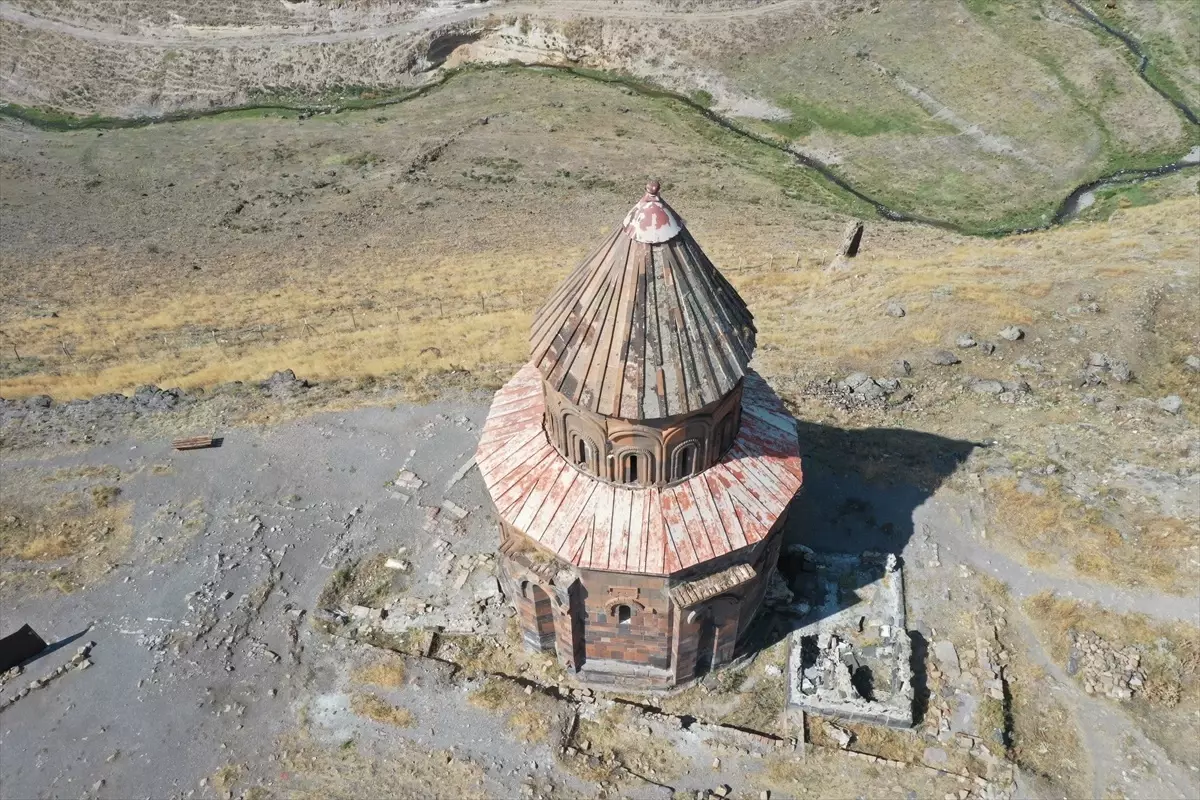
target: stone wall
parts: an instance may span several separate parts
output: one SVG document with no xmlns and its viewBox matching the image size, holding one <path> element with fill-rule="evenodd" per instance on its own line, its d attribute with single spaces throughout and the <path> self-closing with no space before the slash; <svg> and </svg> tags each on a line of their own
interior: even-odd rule
<svg viewBox="0 0 1200 800">
<path fill-rule="evenodd" d="M 670 601 L 666 591 L 667 580 L 663 577 L 592 571 L 581 571 L 584 620 L 584 646 L 586 659 L 603 659 L 667 669 L 671 667 L 672 616 Z M 622 620 L 622 609 L 628 609 L 628 617 Z"/>
<path fill-rule="evenodd" d="M 751 548 L 707 562 L 700 567 L 669 577 L 589 570 L 578 570 L 540 550 L 513 528 L 504 529 L 500 560 L 500 578 L 505 592 L 513 599 L 524 642 L 530 649 L 555 653 L 567 669 L 583 673 L 584 680 L 636 689 L 668 688 L 700 676 L 735 659 L 739 642 L 757 611 L 778 558 L 781 539 L 781 524 L 768 538 Z M 756 577 L 682 609 L 672 599 L 671 588 L 686 580 L 696 580 L 740 564 L 751 564 Z"/>
<path fill-rule="evenodd" d="M 544 382 L 545 404 L 545 428 L 549 441 L 568 462 L 590 474 L 612 483 L 662 486 L 678 483 L 720 461 L 735 439 L 740 425 L 742 388 L 741 382 L 724 398 L 690 414 L 658 420 L 631 421 L 602 415 L 575 405 Z M 636 456 L 638 460 L 637 480 L 627 480 L 627 456 Z"/>
</svg>

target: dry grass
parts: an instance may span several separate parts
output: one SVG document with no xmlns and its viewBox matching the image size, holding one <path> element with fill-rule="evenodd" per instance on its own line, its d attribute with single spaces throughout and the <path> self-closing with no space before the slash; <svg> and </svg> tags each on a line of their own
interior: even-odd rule
<svg viewBox="0 0 1200 800">
<path fill-rule="evenodd" d="M 1115 648 L 1135 646 L 1141 655 L 1140 667 L 1145 674 L 1145 685 L 1132 699 L 1123 703 L 1147 737 L 1156 742 L 1180 763 L 1199 768 L 1194 747 L 1187 744 L 1200 738 L 1200 628 L 1184 623 L 1155 622 L 1141 615 L 1119 614 L 1073 600 L 1044 593 L 1026 600 L 1024 606 L 1056 662 L 1065 665 L 1069 649 L 1069 631 L 1074 630 L 1093 631 Z"/>
<path fill-rule="evenodd" d="M 48 246 L 29 253 L 24 239 L 0 253 L 3 269 L 20 280 L 2 317 L 4 340 L 19 349 L 29 369 L 0 370 L 5 398 L 45 392 L 64 399 L 152 384 L 203 388 L 234 380 L 258 380 L 285 366 L 315 380 L 470 371 L 466 386 L 493 388 L 526 358 L 529 319 L 552 286 L 627 208 L 649 163 L 672 170 L 671 195 L 706 249 L 754 308 L 761 334 L 757 367 L 770 377 L 792 378 L 819 370 L 870 367 L 920 348 L 947 344 L 963 329 L 988 337 L 1005 325 L 1038 319 L 1079 281 L 1121 284 L 1167 276 L 1193 262 L 1197 251 L 1187 221 L 1195 210 L 1194 196 L 1125 211 L 1106 222 L 997 241 L 968 239 L 910 226 L 871 222 L 862 253 L 846 272 L 825 272 L 843 221 L 836 213 L 780 193 L 794 182 L 810 198 L 812 179 L 772 151 L 728 151 L 728 142 L 699 132 L 650 101 L 577 81 L 480 75 L 462 79 L 463 97 L 493 96 L 497 81 L 535 88 L 564 107 L 538 106 L 472 132 L 429 168 L 428 182 L 405 182 L 400 176 L 414 149 L 467 120 L 469 104 L 447 105 L 443 95 L 422 100 L 383 130 L 360 117 L 300 127 L 275 120 L 239 120 L 105 134 L 103 168 L 130 174 L 131 155 L 161 149 L 180 165 L 163 164 L 152 190 L 169 178 L 180 192 L 171 221 L 181 239 L 170 256 L 146 252 L 145 236 L 118 235 L 115 247 Z M 365 151 L 385 153 L 386 166 L 341 167 L 335 182 L 353 190 L 347 200 L 310 186 L 329 159 Z M 516 184 L 484 188 L 461 176 L 463 166 L 500 157 L 518 163 Z M 214 237 L 211 228 L 232 205 L 255 193 L 264 197 L 246 209 L 262 227 Z M 71 134 L 55 140 L 75 186 L 89 179 L 75 164 L 97 140 Z M 612 102 L 628 108 L 646 130 L 637 142 L 612 135 Z M 197 148 L 219 154 L 233 171 L 196 174 Z M 674 140 L 687 158 L 668 164 L 644 141 Z M 103 209 L 126 195 L 104 185 L 86 207 Z M 96 230 L 127 229 L 127 216 L 87 218 Z M 907 304 L 909 315 L 896 321 L 881 312 L 891 298 Z M 31 210 L 27 240 L 53 239 L 54 231 L 38 229 Z M 30 305 L 50 302 L 58 316 L 30 313 Z M 532 136 L 545 141 L 546 152 L 528 153 Z M 597 187 L 579 176 L 614 176 Z M 53 207 L 74 207 L 84 201 L 74 195 Z M 559 125 L 564 135 L 545 136 L 549 121 Z M 953 292 L 947 301 L 932 294 L 945 287 Z M 529 225 L 551 216 L 562 225 Z M 165 206 L 146 210 L 156 220 Z"/>
<path fill-rule="evenodd" d="M 1065 563 L 1082 575 L 1112 583 L 1129 586 L 1154 586 L 1170 592 L 1188 593 L 1194 590 L 1194 569 L 1189 568 L 1188 559 L 1200 542 L 1200 532 L 1194 525 L 1166 517 L 1145 517 L 1125 535 L 1106 520 L 1102 513 L 1068 494 L 1057 481 L 1046 481 L 1044 494 L 1020 491 L 1017 480 L 1006 478 L 988 482 L 988 495 L 992 518 L 991 530 L 1000 538 L 1007 538 L 1019 545 L 1026 560 L 1032 567 L 1043 568 Z"/>
<path fill-rule="evenodd" d="M 116 553 L 127 543 L 131 535 L 129 520 L 131 504 L 108 505 L 90 512 L 74 513 L 69 509 L 57 508 L 32 509 L 5 504 L 0 516 L 0 558 L 15 558 L 28 561 L 50 561 L 87 553 L 94 556 Z"/>
<path fill-rule="evenodd" d="M 405 662 L 397 656 L 393 656 L 379 659 L 365 666 L 352 671 L 351 680 L 358 683 L 364 683 L 387 688 L 398 688 L 404 685 L 406 674 Z"/>
<path fill-rule="evenodd" d="M 1010 739 L 1009 758 L 1026 771 L 1047 783 L 1053 796 L 1086 797 L 1091 791 L 1089 757 L 1077 722 L 1071 711 L 1055 697 L 1055 683 L 1040 665 L 1033 663 L 1021 641 L 1012 641 L 1013 627 L 1005 625 L 997 629 L 1004 649 L 1010 656 L 1005 668 L 1010 700 L 1009 715 L 1006 722 L 1003 703 L 987 696 L 981 701 L 978 733 L 986 738 L 990 731 L 1003 730 L 1008 724 Z M 1006 585 L 988 576 L 979 575 L 980 602 L 992 608 L 1011 608 L 1013 600 Z M 994 754 L 1003 750 L 1003 744 L 993 739 L 985 743 Z"/>
<path fill-rule="evenodd" d="M 614 704 L 597 715 L 595 719 L 580 719 L 572 744 L 582 751 L 580 756 L 560 755 L 560 761 L 566 769 L 589 781 L 607 780 L 618 785 L 629 780 L 629 775 L 619 765 L 639 775 L 644 775 L 660 781 L 668 781 L 684 773 L 691 764 L 671 746 L 647 732 L 645 725 L 637 725 L 630 708 Z M 592 757 L 598 759 L 598 763 L 589 761 Z"/>
<path fill-rule="evenodd" d="M 407 728 L 416 724 L 416 716 L 408 709 L 393 705 L 377 695 L 369 692 L 357 692 L 351 695 L 350 707 L 355 714 L 361 717 L 365 717 L 384 724 Z"/>
<path fill-rule="evenodd" d="M 1166 707 L 1187 703 L 1200 710 L 1200 628 L 1184 623 L 1160 623 L 1138 614 L 1120 614 L 1046 592 L 1027 599 L 1024 605 L 1027 612 L 1038 625 L 1048 644 L 1052 657 L 1065 666 L 1069 649 L 1069 631 L 1093 631 L 1117 649 L 1132 644 L 1142 652 L 1142 668 L 1146 674 L 1146 684 L 1140 696 L 1152 705 Z"/>
<path fill-rule="evenodd" d="M 504 712 L 506 723 L 520 740 L 528 744 L 542 743 L 549 738 L 555 715 L 550 707 L 554 701 L 540 694 L 526 694 L 519 684 L 507 679 L 492 677 L 486 679 L 481 687 L 468 694 L 468 701 L 471 705 L 493 712 Z"/>
<path fill-rule="evenodd" d="M 378 750 L 370 754 L 359 753 L 356 748 L 326 747 L 302 731 L 282 737 L 279 744 L 281 769 L 268 772 L 272 779 L 278 774 L 279 783 L 270 783 L 266 788 L 277 790 L 278 796 L 306 800 L 357 800 L 380 795 L 380 786 L 386 786 L 389 796 L 435 800 L 490 800 L 483 787 L 483 771 L 477 764 L 444 750 L 429 750 L 408 739 L 397 737 L 381 742 Z"/>
<path fill-rule="evenodd" d="M 91 488 L 90 492 L 94 503 L 98 509 L 103 509 L 111 506 L 119 495 L 121 491 L 120 487 L 112 486 L 97 486 Z"/>
<path fill-rule="evenodd" d="M 847 758 L 843 753 L 822 749 L 813 749 L 803 756 L 786 752 L 769 753 L 763 760 L 763 769 L 749 779 L 755 790 L 768 790 L 774 798 L 838 798 L 861 797 L 876 798 L 904 796 L 910 793 L 919 797 L 938 797 L 957 792 L 959 785 L 955 777 L 919 770 L 890 768 Z"/>
<path fill-rule="evenodd" d="M 386 568 L 387 554 L 379 553 L 363 561 L 353 561 L 341 567 L 330 576 L 317 600 L 318 607 L 327 608 L 342 608 L 346 609 L 355 604 L 374 606 L 380 602 L 391 588 L 395 572 Z"/>
</svg>

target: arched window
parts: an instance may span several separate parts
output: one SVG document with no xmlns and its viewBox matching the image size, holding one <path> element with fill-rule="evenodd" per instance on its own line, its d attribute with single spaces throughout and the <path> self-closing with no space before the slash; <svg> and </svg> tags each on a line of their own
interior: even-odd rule
<svg viewBox="0 0 1200 800">
<path fill-rule="evenodd" d="M 697 446 L 695 442 L 687 442 L 676 448 L 674 456 L 674 473 L 673 480 L 679 481 L 691 477 L 697 465 Z"/>
<path fill-rule="evenodd" d="M 618 627 L 629 627 L 632 616 L 632 609 L 630 605 L 621 604 L 615 607 L 615 611 L 617 620 Z"/>
<path fill-rule="evenodd" d="M 574 451 L 573 453 L 575 464 L 581 467 L 587 467 L 591 461 L 592 446 L 586 439 L 576 436 L 574 442 Z"/>
<path fill-rule="evenodd" d="M 632 450 L 618 454 L 616 461 L 616 470 L 615 479 L 618 483 L 646 486 L 651 485 L 656 481 L 655 462 L 654 456 L 646 450 Z"/>
</svg>

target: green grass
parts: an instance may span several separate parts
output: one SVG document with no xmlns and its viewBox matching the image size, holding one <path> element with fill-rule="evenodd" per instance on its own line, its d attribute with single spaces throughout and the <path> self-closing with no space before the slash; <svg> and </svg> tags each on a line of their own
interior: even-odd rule
<svg viewBox="0 0 1200 800">
<path fill-rule="evenodd" d="M 1196 195 L 1200 174 L 1200 170 L 1193 169 L 1127 186 L 1115 186 L 1099 189 L 1094 192 L 1095 200 L 1094 204 L 1079 214 L 1080 219 L 1091 221 L 1107 220 L 1120 209 L 1139 207 L 1153 204 L 1168 198 L 1183 195 Z"/>
<path fill-rule="evenodd" d="M 939 130 L 946 132 L 953 130 L 948 126 L 932 121 L 927 115 L 916 113 L 909 109 L 897 110 L 890 114 L 885 115 L 848 107 L 839 108 L 818 104 L 796 96 L 781 97 L 775 100 L 792 114 L 789 119 L 767 121 L 768 126 L 781 135 L 794 139 L 809 135 L 817 128 L 838 132 L 857 137 L 866 137 L 889 133 L 921 134 Z"/>
<path fill-rule="evenodd" d="M 628 75 L 572 67 L 559 69 L 537 68 L 531 71 L 554 81 L 591 81 L 620 86 L 654 101 L 650 113 L 669 126 L 685 125 L 744 167 L 779 189 L 747 202 L 785 205 L 796 199 L 822 204 L 835 211 L 862 217 L 874 217 L 874 209 L 784 152 L 782 137 L 799 138 L 820 130 L 861 142 L 881 137 L 895 144 L 848 153 L 845 166 L 830 169 L 866 194 L 900 212 L 948 220 L 968 233 L 983 234 L 1043 225 L 1071 186 L 1017 180 L 1013 186 L 998 186 L 986 162 L 1003 160 L 983 154 L 975 158 L 977 169 L 966 171 L 951 162 L 928 165 L 932 153 L 910 163 L 895 164 L 900 143 L 922 141 L 922 135 L 950 131 L 946 124 L 932 119 L 911 99 L 885 86 L 887 101 L 866 108 L 842 107 L 790 93 L 779 100 L 793 116 L 785 121 L 726 120 L 710 111 L 711 95 L 702 89 L 685 96 Z M 97 116 L 81 118 L 49 110 L 7 105 L 0 112 L 55 130 L 138 126 L 157 122 L 199 118 L 212 120 L 295 116 L 305 111 L 334 109 L 345 113 L 321 114 L 314 118 L 347 125 L 353 112 L 402 103 L 424 95 L 467 73 L 530 75 L 529 67 L 507 66 L 471 67 L 450 71 L 438 81 L 421 88 L 401 90 L 351 86 L 305 98 L 279 89 L 265 91 L 254 98 L 263 104 L 234 109 L 181 112 L 161 118 L 114 119 Z M 1180 151 L 1132 152 L 1116 145 L 1092 99 L 1081 94 L 1065 77 L 1055 57 L 1031 45 L 1043 68 L 1050 72 L 1103 137 L 1102 155 L 1091 164 L 1084 178 L 1096 178 L 1113 170 L 1155 167 L 1179 157 Z M 461 173 L 465 178 L 476 183 L 510 183 L 521 165 L 516 160 L 504 158 Z M 570 177 L 586 189 L 613 188 L 603 179 L 581 173 Z M 341 155 L 345 165 L 360 167 L 375 163 L 370 152 Z M 996 26 L 1010 31 L 1012 19 L 997 17 Z M 1200 132 L 1192 130 L 1189 141 L 1200 140 Z"/>
</svg>

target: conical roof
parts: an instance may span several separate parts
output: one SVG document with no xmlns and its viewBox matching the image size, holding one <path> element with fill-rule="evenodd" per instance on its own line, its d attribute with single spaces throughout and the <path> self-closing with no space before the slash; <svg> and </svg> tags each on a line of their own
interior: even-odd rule
<svg viewBox="0 0 1200 800">
<path fill-rule="evenodd" d="M 676 212 L 660 196 L 658 183 L 649 184 L 644 195 L 610 236 L 569 275 L 535 316 L 531 339 L 532 360 L 548 383 L 574 404 L 601 414 L 628 419 L 656 419 L 695 411 L 726 396 L 745 375 L 755 344 L 754 320 L 743 300 L 702 251 Z"/>
</svg>

